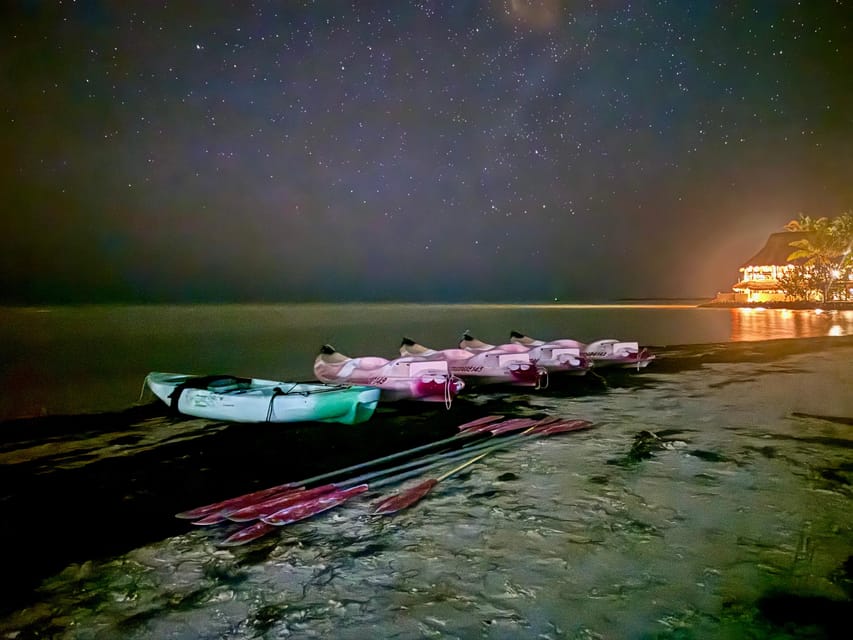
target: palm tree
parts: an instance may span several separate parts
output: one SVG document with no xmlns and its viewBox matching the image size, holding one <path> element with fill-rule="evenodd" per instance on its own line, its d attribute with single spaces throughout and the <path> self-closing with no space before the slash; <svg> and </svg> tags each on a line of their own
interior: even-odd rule
<svg viewBox="0 0 853 640">
<path fill-rule="evenodd" d="M 815 224 L 821 220 L 825 220 L 825 218 L 813 219 L 809 216 L 804 216 L 803 214 L 799 214 L 799 219 L 792 220 L 787 223 L 784 228 L 789 231 L 793 232 L 812 231 Z"/>
<path fill-rule="evenodd" d="M 827 217 L 813 218 L 800 214 L 799 220 L 792 220 L 784 227 L 790 231 L 800 231 L 808 233 L 806 237 L 789 243 L 794 250 L 787 258 L 788 262 L 802 259 L 809 272 L 812 285 L 820 291 L 824 302 L 828 300 L 833 283 L 843 278 L 844 283 L 848 280 L 848 272 L 853 266 L 853 250 L 853 214 L 846 212 L 831 220 Z"/>
</svg>

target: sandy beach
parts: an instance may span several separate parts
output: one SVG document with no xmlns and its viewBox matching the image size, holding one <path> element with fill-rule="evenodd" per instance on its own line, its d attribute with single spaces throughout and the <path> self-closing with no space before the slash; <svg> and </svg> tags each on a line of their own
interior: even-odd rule
<svg viewBox="0 0 853 640">
<path fill-rule="evenodd" d="M 4 489 L 2 541 L 9 554 L 3 585 L 2 637 L 111 637 L 181 637 L 222 632 L 217 619 L 244 629 L 232 637 L 254 637 L 252 599 L 278 602 L 269 628 L 295 628 L 288 613 L 315 587 L 320 598 L 343 598 L 329 590 L 356 591 L 390 607 L 407 580 L 452 570 L 454 551 L 435 549 L 395 555 L 411 572 L 388 583 L 372 573 L 394 559 L 396 543 L 424 527 L 453 547 L 482 527 L 497 526 L 506 537 L 490 571 L 512 571 L 519 562 L 539 566 L 560 546 L 562 560 L 577 568 L 507 604 L 515 613 L 484 637 L 563 637 L 541 629 L 567 626 L 546 593 L 572 591 L 571 599 L 591 605 L 571 637 L 614 637 L 631 624 L 640 635 L 670 636 L 679 625 L 692 630 L 687 637 L 730 637 L 739 630 L 780 633 L 777 637 L 832 637 L 851 598 L 851 447 L 853 443 L 853 337 L 834 337 L 669 347 L 648 370 L 561 381 L 538 393 L 495 388 L 457 400 L 451 411 L 422 405 L 383 407 L 370 423 L 358 427 L 235 425 L 170 416 L 159 403 L 144 404 L 114 413 L 39 418 L 2 423 L 0 469 Z M 172 516 L 180 510 L 342 466 L 451 435 L 459 423 L 488 414 L 515 416 L 561 415 L 592 420 L 595 429 L 497 456 L 450 485 L 422 508 L 384 523 L 368 516 L 363 502 L 271 534 L 267 539 L 237 550 L 217 549 L 227 528 L 196 529 Z M 677 569 L 665 568 L 665 557 L 647 557 L 643 574 L 658 574 L 661 603 L 647 617 L 599 611 L 593 594 L 612 588 L 611 577 L 578 568 L 607 552 L 608 571 L 637 572 L 628 548 L 609 547 L 626 510 L 634 508 L 652 529 L 623 535 L 660 536 L 681 561 Z M 338 637 L 357 637 L 370 626 L 399 629 L 398 637 L 419 637 L 424 628 L 435 628 L 444 637 L 465 637 L 484 626 L 481 598 L 458 576 L 457 592 L 468 596 L 430 622 L 429 604 L 416 598 L 393 616 L 363 605 L 344 621 L 328 611 L 303 624 L 304 638 L 331 632 Z M 759 545 L 723 568 L 693 556 L 696 549 L 719 554 L 713 539 L 732 536 Z M 551 542 L 540 546 L 526 521 L 506 521 L 548 503 L 564 525 L 534 528 Z M 185 602 L 183 580 L 179 568 L 197 564 L 204 576 L 204 597 Z M 307 573 L 278 594 L 268 581 L 284 566 Z M 132 588 L 114 583 L 129 564 L 150 577 Z M 316 586 L 316 562 L 330 566 L 345 561 L 325 587 Z M 647 596 L 630 589 L 621 596 L 645 612 Z M 676 606 L 679 598 L 690 602 L 691 616 L 657 611 Z M 359 538 L 359 553 L 337 540 L 343 529 Z M 502 473 L 519 478 L 489 499 Z M 704 507 L 689 504 L 705 491 L 717 496 Z M 252 576 L 232 585 L 229 574 L 238 567 Z M 594 522 L 571 522 L 596 504 Z M 607 531 L 599 529 L 601 514 L 612 514 Z M 684 593 L 670 592 L 672 581 L 684 581 Z M 807 539 L 790 542 L 794 530 Z M 504 512 L 499 526 L 488 522 Z"/>
</svg>

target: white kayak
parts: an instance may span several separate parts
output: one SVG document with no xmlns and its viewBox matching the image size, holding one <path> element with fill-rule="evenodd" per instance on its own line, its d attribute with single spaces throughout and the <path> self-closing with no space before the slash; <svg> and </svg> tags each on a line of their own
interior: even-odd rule
<svg viewBox="0 0 853 640">
<path fill-rule="evenodd" d="M 258 423 L 263 422 L 283 423 L 288 422 L 314 421 L 353 424 L 364 422 L 372 416 L 380 396 L 379 389 L 367 386 L 333 385 L 274 381 L 254 378 L 242 378 L 228 375 L 200 376 L 172 373 L 150 372 L 145 380 L 152 392 L 175 411 L 190 416 L 225 421 Z"/>
</svg>

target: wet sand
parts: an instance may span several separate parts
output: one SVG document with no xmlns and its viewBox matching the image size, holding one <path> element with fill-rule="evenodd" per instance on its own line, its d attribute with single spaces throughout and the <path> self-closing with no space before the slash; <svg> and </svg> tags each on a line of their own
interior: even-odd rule
<svg viewBox="0 0 853 640">
<path fill-rule="evenodd" d="M 458 424 L 486 415 L 527 416 L 547 415 L 541 399 L 604 397 L 618 390 L 652 388 L 663 378 L 670 381 L 708 368 L 729 367 L 725 384 L 749 390 L 760 370 L 762 390 L 752 410 L 757 420 L 765 414 L 799 415 L 832 424 L 847 434 L 834 445 L 850 450 L 853 443 L 853 343 L 853 336 L 656 348 L 658 359 L 644 372 L 609 372 L 580 379 L 553 380 L 547 391 L 522 393 L 517 390 L 490 389 L 459 398 L 448 412 L 440 405 L 403 404 L 381 407 L 371 421 L 362 425 L 235 425 L 169 415 L 164 404 L 153 402 L 113 413 L 46 417 L 0 423 L 0 480 L 3 514 L 0 536 L 6 555 L 0 614 L 4 616 L 36 600 L 39 583 L 67 567 L 114 556 L 187 531 L 190 525 L 172 516 L 178 511 L 279 483 L 305 477 L 452 435 Z M 614 458 L 644 455 L 640 427 L 633 447 L 612 451 Z M 849 466 L 835 470 L 834 482 L 849 494 L 853 471 Z M 586 407 L 579 402 L 576 417 L 602 422 L 600 415 L 584 415 Z M 799 376 L 797 363 L 806 357 L 810 370 Z M 852 522 L 839 523 L 841 532 L 850 530 Z M 838 579 L 849 588 L 849 574 Z M 784 607 L 784 600 L 767 605 Z"/>
</svg>

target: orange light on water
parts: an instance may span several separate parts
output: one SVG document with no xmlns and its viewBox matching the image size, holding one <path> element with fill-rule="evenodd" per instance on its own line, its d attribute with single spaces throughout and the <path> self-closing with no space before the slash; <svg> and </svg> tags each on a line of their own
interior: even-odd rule
<svg viewBox="0 0 853 640">
<path fill-rule="evenodd" d="M 776 309 L 767 309 L 761 312 L 754 308 L 731 309 L 731 341 L 757 341 L 778 338 L 794 338 L 853 335 L 853 311 L 802 310 Z"/>
</svg>

